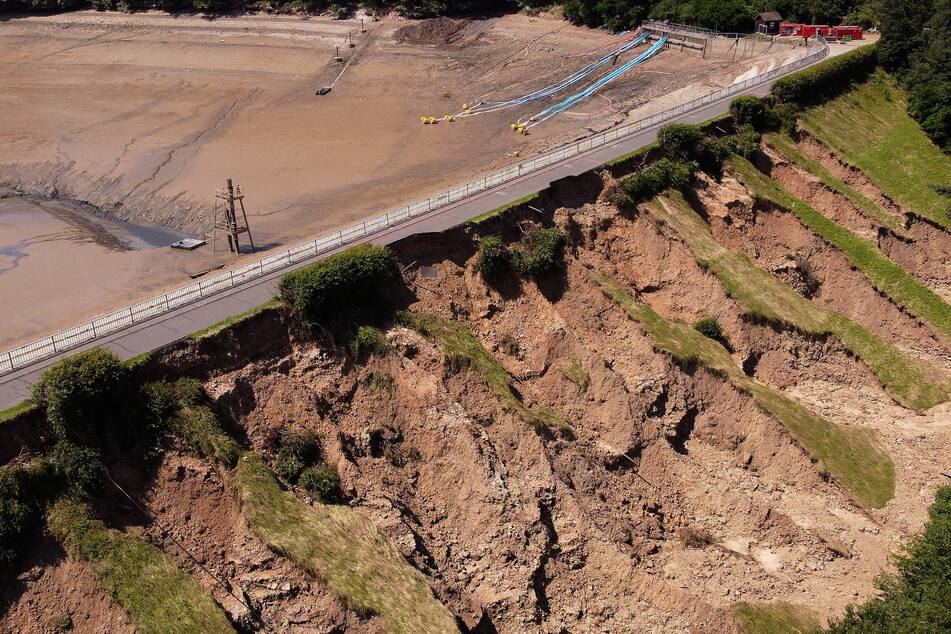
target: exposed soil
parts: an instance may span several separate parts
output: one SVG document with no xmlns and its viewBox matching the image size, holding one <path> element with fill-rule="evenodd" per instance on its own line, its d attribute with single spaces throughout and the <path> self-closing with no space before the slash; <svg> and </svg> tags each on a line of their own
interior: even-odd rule
<svg viewBox="0 0 951 634">
<path fill-rule="evenodd" d="M 399 325 L 386 330 L 394 352 L 358 364 L 325 332 L 304 333 L 273 309 L 200 342 L 181 341 L 156 354 L 146 369 L 154 376 L 200 376 L 223 422 L 254 450 L 268 456 L 283 430 L 312 430 L 320 434 L 324 458 L 337 464 L 348 504 L 366 514 L 389 536 L 468 631 L 533 633 L 626 631 L 727 632 L 735 629 L 731 610 L 738 601 L 793 601 L 828 618 L 875 594 L 874 578 L 890 566 L 888 555 L 921 526 L 951 445 L 951 403 L 919 414 L 896 405 L 861 361 L 846 353 L 834 338 L 819 340 L 747 321 L 714 275 L 703 270 L 673 228 L 655 220 L 646 208 L 624 215 L 608 203 L 597 174 L 556 183 L 541 199 L 544 214 L 528 210 L 441 234 L 413 236 L 393 246 L 405 272 L 409 308 L 461 322 L 504 367 L 524 404 L 549 408 L 572 426 L 576 439 L 534 428 L 488 389 L 475 373 L 450 363 L 439 344 Z M 246 631 L 379 631 L 380 622 L 350 613 L 326 587 L 268 549 L 249 531 L 222 472 L 174 446 L 147 478 L 130 465 L 115 467 L 113 475 L 156 519 L 152 524 L 116 493 L 99 509 L 111 524 L 143 535 L 177 559 Z M 864 275 L 802 225 L 793 214 L 755 203 L 746 188 L 729 173 L 718 183 L 708 179 L 687 197 L 709 221 L 715 237 L 827 307 L 841 312 L 916 356 L 951 371 L 951 352 L 934 334 L 874 290 Z M 676 363 L 592 281 L 591 268 L 602 269 L 664 317 L 690 323 L 717 314 L 734 359 L 747 373 L 835 422 L 875 431 L 896 466 L 896 495 L 880 510 L 863 509 L 753 399 L 701 365 Z M 11 607 L 0 626 L 46 632 L 38 614 L 88 614 L 124 632 L 121 611 L 52 544 L 42 541 L 4 597 Z M 493 233 L 512 243 L 532 228 L 553 223 L 570 236 L 564 271 L 535 281 L 511 277 L 487 287 L 475 268 L 479 238 Z M 260 622 L 184 553 L 178 542 L 257 611 Z M 565 363 L 580 364 L 588 378 L 586 387 L 566 377 Z M 805 197 L 819 194 L 794 182 L 795 170 L 776 173 Z M 389 388 L 369 380 L 373 373 L 393 378 Z M 57 574 L 75 580 L 63 596 Z"/>
<path fill-rule="evenodd" d="M 734 176 L 727 174 L 719 184 L 709 183 L 707 187 L 698 191 L 700 210 L 709 220 L 715 236 L 724 246 L 745 253 L 759 266 L 774 273 L 822 306 L 838 311 L 916 357 L 924 359 L 946 370 L 951 369 L 951 348 L 931 329 L 901 309 L 872 287 L 865 273 L 851 267 L 844 253 L 827 244 L 799 221 L 794 214 L 755 202 L 740 182 Z"/>
<path fill-rule="evenodd" d="M 135 631 L 121 607 L 102 590 L 94 576 L 85 563 L 67 556 L 55 541 L 48 537 L 42 536 L 36 541 L 20 567 L 20 572 L 13 579 L 5 579 L 0 589 L 0 631 L 8 634 L 31 633 L 51 634 L 64 631 L 93 634 L 107 632 L 117 634 L 131 634 Z"/>
<path fill-rule="evenodd" d="M 875 242 L 888 257 L 938 294 L 946 301 L 951 300 L 951 234 L 914 214 L 904 214 L 904 223 L 908 228 L 911 239 L 897 235 L 887 227 L 865 215 L 843 195 L 826 186 L 816 177 L 795 165 L 787 162 L 777 153 L 767 150 L 770 176 L 799 198 L 834 221 L 860 236 Z M 862 186 L 864 175 L 840 165 L 838 177 L 848 176 L 861 187 L 862 193 L 874 201 L 886 212 L 894 215 L 898 207 L 870 184 Z M 799 146 L 809 145 L 815 154 L 817 142 L 811 137 L 804 137 L 813 141 L 802 142 Z M 827 169 L 831 162 L 827 159 Z"/>
</svg>

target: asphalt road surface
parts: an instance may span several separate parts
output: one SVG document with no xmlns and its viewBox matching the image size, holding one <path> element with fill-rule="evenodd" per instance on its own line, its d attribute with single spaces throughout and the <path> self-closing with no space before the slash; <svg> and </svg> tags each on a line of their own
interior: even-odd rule
<svg viewBox="0 0 951 634">
<path fill-rule="evenodd" d="M 168 344 L 229 317 L 244 312 L 273 298 L 281 276 L 290 270 L 301 268 L 329 254 L 295 265 L 130 327 L 0 377 L 0 410 L 14 406 L 29 396 L 30 389 L 45 369 L 60 359 L 94 347 L 106 347 L 125 360 Z M 611 144 L 603 146 L 435 211 L 398 226 L 380 232 L 367 239 L 374 244 L 385 245 L 417 233 L 439 232 L 460 224 L 478 215 L 547 188 L 551 183 L 568 176 L 576 176 L 655 141 L 659 128 L 670 123 L 700 123 L 726 112 L 733 95 L 700 108 L 675 119 L 641 131 Z M 771 86 L 771 82 L 750 89 L 745 94 L 764 96 Z"/>
</svg>

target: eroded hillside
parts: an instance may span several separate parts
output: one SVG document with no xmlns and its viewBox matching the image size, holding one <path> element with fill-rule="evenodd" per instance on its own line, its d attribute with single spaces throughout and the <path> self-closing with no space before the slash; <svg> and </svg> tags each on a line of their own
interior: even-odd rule
<svg viewBox="0 0 951 634">
<path fill-rule="evenodd" d="M 841 614 L 846 605 L 874 596 L 874 578 L 889 567 L 889 553 L 920 528 L 949 450 L 951 347 L 947 230 L 888 195 L 813 134 L 769 136 L 752 164 L 734 155 L 716 176 L 699 172 L 681 192 L 667 190 L 636 204 L 617 204 L 627 176 L 646 155 L 554 185 L 531 204 L 437 235 L 419 235 L 392 246 L 399 273 L 380 291 L 360 288 L 375 303 L 392 307 L 371 317 L 348 342 L 338 327 L 304 326 L 297 311 L 279 304 L 224 329 L 170 346 L 135 368 L 150 380 L 199 376 L 209 400 L 186 401 L 183 386 L 172 390 L 181 403 L 162 457 L 149 472 L 107 451 L 107 473 L 130 496 L 103 495 L 91 506 L 118 541 L 129 537 L 153 545 L 211 597 L 234 628 L 244 631 L 420 631 L 420 621 L 439 631 L 510 632 L 733 631 L 739 614 L 771 604 L 813 624 Z M 50 521 L 53 537 L 33 544 L 4 600 L 3 630 L 47 631 L 54 617 L 69 616 L 76 631 L 93 631 L 105 619 L 123 632 L 143 617 L 121 594 L 117 602 L 95 583 L 104 565 L 62 537 L 62 520 Z M 22 419 L 8 428 L 23 450 L 12 461 L 26 464 L 50 442 Z M 291 469 L 286 451 L 291 438 L 318 438 L 312 455 Z M 340 490 L 329 495 L 316 478 L 334 465 Z M 501 264 L 487 274 L 489 244 Z"/>
</svg>

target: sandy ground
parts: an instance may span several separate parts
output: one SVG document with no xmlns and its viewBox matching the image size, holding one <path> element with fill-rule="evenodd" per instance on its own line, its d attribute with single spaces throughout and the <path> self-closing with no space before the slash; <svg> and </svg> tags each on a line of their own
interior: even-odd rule
<svg viewBox="0 0 951 634">
<path fill-rule="evenodd" d="M 358 20 L 264 16 L 248 16 L 210 20 L 195 16 L 79 12 L 55 16 L 9 19 L 0 24 L 0 136 L 7 151 L 0 158 L 0 183 L 7 193 L 86 201 L 111 218 L 205 235 L 213 218 L 214 191 L 229 177 L 243 185 L 256 244 L 270 250 L 410 202 L 513 161 L 514 150 L 529 155 L 594 130 L 671 105 L 671 98 L 682 101 L 727 84 L 755 68 L 776 65 L 803 54 L 805 49 L 785 47 L 737 60 L 704 59 L 672 50 L 661 53 L 592 99 L 523 137 L 511 133 L 509 123 L 525 113 L 512 110 L 434 126 L 420 126 L 419 116 L 453 113 L 468 100 L 517 96 L 556 80 L 623 43 L 623 39 L 551 18 L 519 15 L 455 24 L 445 19 L 420 23 L 392 18 L 367 23 L 363 34 Z M 185 274 L 236 261 L 207 247 L 191 254 L 172 254 L 160 247 L 120 253 L 93 241 L 33 241 L 33 237 L 69 231 L 69 224 L 22 202 L 3 205 L 4 217 L 17 216 L 16 227 L 0 235 L 0 294 L 20 301 L 3 303 L 7 326 L 0 335 L 0 349 L 16 345 L 190 281 Z M 318 98 L 314 90 L 335 83 L 332 93 Z M 331 61 L 338 44 L 344 63 Z M 37 225 L 22 216 L 28 208 Z M 351 33 L 356 47 L 346 46 Z"/>
</svg>

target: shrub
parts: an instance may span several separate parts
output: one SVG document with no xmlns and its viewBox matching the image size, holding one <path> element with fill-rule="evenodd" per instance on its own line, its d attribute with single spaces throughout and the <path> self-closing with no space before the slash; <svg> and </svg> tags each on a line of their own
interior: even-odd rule
<svg viewBox="0 0 951 634">
<path fill-rule="evenodd" d="M 704 336 L 711 339 L 718 340 L 722 340 L 723 334 L 717 316 L 710 316 L 699 321 L 694 325 L 694 329 Z"/>
<path fill-rule="evenodd" d="M 100 486 L 102 476 L 105 470 L 100 453 L 95 449 L 77 444 L 67 440 L 60 440 L 54 447 L 51 455 L 57 475 L 61 478 L 65 488 L 77 496 L 85 497 L 98 490 Z"/>
<path fill-rule="evenodd" d="M 478 256 L 476 267 L 484 280 L 489 281 L 497 280 L 500 276 L 510 268 L 509 253 L 498 236 L 485 236 L 480 240 Z"/>
<path fill-rule="evenodd" d="M 613 202 L 622 209 L 630 209 L 639 203 L 652 198 L 666 189 L 684 190 L 689 184 L 695 169 L 695 164 L 680 162 L 672 162 L 664 157 L 652 165 L 634 174 L 625 178 L 619 183 L 618 192 L 613 198 Z"/>
<path fill-rule="evenodd" d="M 737 129 L 741 129 L 750 125 L 755 131 L 762 131 L 775 129 L 781 125 L 783 118 L 780 113 L 773 109 L 767 101 L 753 96 L 743 96 L 735 98 L 731 103 L 730 108 Z"/>
<path fill-rule="evenodd" d="M 396 259 L 389 249 L 368 244 L 351 248 L 300 270 L 289 273 L 282 277 L 278 287 L 279 298 L 291 307 L 303 324 L 310 324 L 322 321 L 332 315 L 339 314 L 345 307 L 354 307 L 373 301 L 377 284 L 394 278 L 396 269 Z"/>
<path fill-rule="evenodd" d="M 777 80 L 772 87 L 771 92 L 779 101 L 790 103 L 803 107 L 831 98 L 848 90 L 853 82 L 862 82 L 876 67 L 878 62 L 876 44 L 861 47 L 849 52 L 832 58 Z"/>
<path fill-rule="evenodd" d="M 46 408 L 48 419 L 58 437 L 78 440 L 98 438 L 119 413 L 118 404 L 122 402 L 127 386 L 127 369 L 114 354 L 101 348 L 94 349 L 60 361 L 45 371 L 41 379 L 33 388 L 33 401 Z"/>
<path fill-rule="evenodd" d="M 761 136 L 751 124 L 743 124 L 741 132 L 725 139 L 733 152 L 752 162 L 757 158 L 761 151 L 760 144 L 761 140 Z"/>
<path fill-rule="evenodd" d="M 296 483 L 304 470 L 320 461 L 321 451 L 318 435 L 311 431 L 283 433 L 281 440 L 275 470 L 282 479 L 292 483 Z"/>
<path fill-rule="evenodd" d="M 366 381 L 367 387 L 375 391 L 381 391 L 392 392 L 394 383 L 394 379 L 391 375 L 384 373 L 373 372 L 368 377 Z"/>
<path fill-rule="evenodd" d="M 512 255 L 513 266 L 520 273 L 525 275 L 538 276 L 553 272 L 563 266 L 563 253 L 567 240 L 565 234 L 557 226 L 549 229 L 537 229 L 530 232 L 527 238 L 527 252 L 520 248 L 515 250 Z"/>
<path fill-rule="evenodd" d="M 324 463 L 318 468 L 309 468 L 302 473 L 299 480 L 300 486 L 316 496 L 325 504 L 333 504 L 340 503 L 343 498 L 340 486 L 340 479 L 336 465 L 332 463 Z"/>
<path fill-rule="evenodd" d="M 382 357 L 387 355 L 392 350 L 392 346 L 386 338 L 383 332 L 377 328 L 365 325 L 360 325 L 357 330 L 348 343 L 348 348 L 352 356 L 356 359 L 362 361 L 374 355 Z"/>
<path fill-rule="evenodd" d="M 59 480 L 56 476 L 51 460 L 40 458 L 23 465 L 13 465 L 0 468 L 0 569 L 6 568 L 18 560 L 25 550 L 30 537 L 38 533 L 37 525 L 40 514 L 46 506 L 59 492 Z"/>
<path fill-rule="evenodd" d="M 658 141 L 671 157 L 677 160 L 688 160 L 695 157 L 697 150 L 706 139 L 704 134 L 699 126 L 687 124 L 670 124 L 661 128 L 658 134 Z"/>
</svg>

